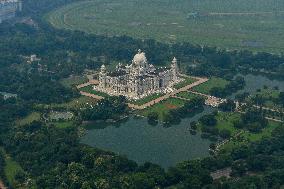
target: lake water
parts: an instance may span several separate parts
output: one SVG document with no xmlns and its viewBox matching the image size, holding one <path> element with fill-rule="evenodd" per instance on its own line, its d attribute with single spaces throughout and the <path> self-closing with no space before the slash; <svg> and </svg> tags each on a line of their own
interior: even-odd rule
<svg viewBox="0 0 284 189">
<path fill-rule="evenodd" d="M 184 118 L 179 125 L 175 125 L 167 128 L 160 124 L 156 126 L 152 126 L 147 123 L 147 119 L 143 118 L 136 119 L 138 118 L 131 117 L 126 121 L 119 125 L 113 124 L 106 127 L 101 123 L 94 123 L 93 127 L 105 127 L 102 129 L 94 129 L 88 130 L 86 135 L 82 138 L 81 142 L 91 146 L 115 152 L 121 155 L 126 155 L 129 159 L 134 160 L 138 163 L 141 164 L 145 162 L 150 162 L 158 164 L 165 168 L 172 166 L 179 162 L 201 157 L 205 157 L 209 155 L 208 149 L 211 142 L 207 139 L 202 139 L 200 135 L 191 135 L 189 131 L 191 121 L 198 120 L 202 115 L 207 114 L 213 111 L 213 109 L 205 106 L 205 110 L 201 113 L 191 118 Z"/>
<path fill-rule="evenodd" d="M 82 143 L 98 148 L 115 152 L 121 155 L 125 155 L 130 159 L 134 160 L 140 164 L 148 161 L 154 163 L 158 164 L 165 168 L 172 166 L 179 162 L 196 158 L 208 156 L 209 154 L 208 150 L 211 142 L 207 139 L 203 139 L 198 135 L 191 135 L 189 131 L 190 126 L 189 122 L 198 120 L 203 115 L 207 114 L 213 111 L 213 109 L 205 106 L 205 110 L 201 113 L 191 118 L 183 119 L 180 124 L 167 128 L 163 127 L 162 125 L 152 126 L 148 124 L 146 119 L 142 118 L 138 119 L 132 117 L 125 121 L 118 124 L 94 123 L 81 140 Z M 252 93 L 266 85 L 271 88 L 277 86 L 278 86 L 280 91 L 284 91 L 284 81 L 272 80 L 263 76 L 249 74 L 245 76 L 246 84 L 245 89 L 232 95 L 231 98 L 234 98 L 235 94 L 246 91 Z"/>
<path fill-rule="evenodd" d="M 264 85 L 268 86 L 270 88 L 278 87 L 279 89 L 279 91 L 284 91 L 284 81 L 273 79 L 271 79 L 262 75 L 258 75 L 249 74 L 245 75 L 239 75 L 245 78 L 246 85 L 243 90 L 241 90 L 229 96 L 228 98 L 233 98 L 238 94 L 245 92 L 250 92 L 248 93 L 253 94 L 255 93 L 257 89 L 262 89 Z"/>
</svg>

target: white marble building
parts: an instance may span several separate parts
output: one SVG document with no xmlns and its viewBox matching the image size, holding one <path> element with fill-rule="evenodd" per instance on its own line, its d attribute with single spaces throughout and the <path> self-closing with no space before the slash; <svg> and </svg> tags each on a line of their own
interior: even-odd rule
<svg viewBox="0 0 284 189">
<path fill-rule="evenodd" d="M 148 63 L 145 53 L 139 50 L 132 60 L 132 64 L 124 66 L 120 63 L 116 68 L 116 70 L 112 72 L 108 72 L 103 64 L 99 74 L 99 86 L 94 86 L 94 90 L 117 96 L 122 95 L 130 99 L 139 99 L 155 93 L 167 93 L 173 91 L 173 85 L 181 81 L 181 78 L 179 78 L 178 73 L 177 59 L 175 57 L 173 60 L 170 67 L 156 68 L 151 64 Z"/>
</svg>

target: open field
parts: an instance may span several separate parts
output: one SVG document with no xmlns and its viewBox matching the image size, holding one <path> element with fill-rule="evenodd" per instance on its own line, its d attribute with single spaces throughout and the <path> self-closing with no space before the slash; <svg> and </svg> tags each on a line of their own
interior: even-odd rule
<svg viewBox="0 0 284 189">
<path fill-rule="evenodd" d="M 15 178 L 16 174 L 21 171 L 23 171 L 23 170 L 20 165 L 11 158 L 2 147 L 0 147 L 0 151 L 2 151 L 5 156 L 5 164 L 6 164 L 4 168 L 4 173 L 10 185 L 14 187 L 16 183 Z"/>
<path fill-rule="evenodd" d="M 213 77 L 208 80 L 208 81 L 193 88 L 193 92 L 194 91 L 205 94 L 210 94 L 210 90 L 215 87 L 219 87 L 224 88 L 229 82 L 221 78 L 220 78 Z"/>
<path fill-rule="evenodd" d="M 93 90 L 93 86 L 91 85 L 88 86 L 81 88 L 80 87 L 80 91 L 86 92 L 92 94 L 104 97 L 108 97 L 109 95 L 105 93 Z"/>
<path fill-rule="evenodd" d="M 278 40 L 284 38 L 284 1 L 280 0 L 266 1 L 268 0 L 218 0 L 214 1 L 210 0 L 177 0 L 173 1 L 163 0 L 145 0 L 141 1 L 137 0 L 91 0 L 89 1 L 77 2 L 58 9 L 46 15 L 46 19 L 55 27 L 75 30 L 81 30 L 85 32 L 111 36 L 118 35 L 127 35 L 136 38 L 147 39 L 149 38 L 168 43 L 185 42 L 183 41 L 204 45 L 214 46 L 231 49 L 249 49 L 255 51 L 283 52 L 284 40 Z"/>
<path fill-rule="evenodd" d="M 16 181 L 15 182 L 15 178 L 16 174 L 20 171 L 23 171 L 19 164 L 11 159 L 11 157 L 7 157 L 6 160 L 6 164 L 5 169 L 4 171 L 8 181 L 10 183 L 13 185 L 14 185 Z"/>
<path fill-rule="evenodd" d="M 158 94 L 156 94 L 150 95 L 144 98 L 134 101 L 129 101 L 129 103 L 137 105 L 142 105 L 158 98 L 164 95 L 165 94 L 160 93 Z"/>
<path fill-rule="evenodd" d="M 160 120 L 163 120 L 163 118 L 171 109 L 175 109 L 181 107 L 185 104 L 186 101 L 180 99 L 172 98 L 168 98 L 168 99 L 161 102 L 145 109 L 143 110 L 138 111 L 138 114 L 140 114 L 144 116 L 146 116 L 151 112 L 157 112 Z"/>
<path fill-rule="evenodd" d="M 24 125 L 32 123 L 34 121 L 39 121 L 41 117 L 40 113 L 36 112 L 33 112 L 26 117 L 22 119 L 17 120 L 16 123 L 16 124 L 21 126 Z"/>
<path fill-rule="evenodd" d="M 253 96 L 250 96 L 250 98 L 253 98 L 257 96 L 261 97 L 264 101 L 263 102 L 265 107 L 271 108 L 274 109 L 278 109 L 284 111 L 283 107 L 279 104 L 276 104 L 278 103 L 273 100 L 278 99 L 279 95 L 280 95 L 280 91 L 278 90 L 271 89 L 267 88 L 267 89 L 262 88 L 262 89 L 259 90 L 261 91 L 257 91 Z"/>
<path fill-rule="evenodd" d="M 78 109 L 82 107 L 86 106 L 86 104 L 96 104 L 97 100 L 94 99 L 89 97 L 83 96 L 80 97 L 75 99 L 74 99 L 71 101 L 66 103 L 60 104 L 54 104 L 54 107 L 59 107 L 69 109 Z"/>
<path fill-rule="evenodd" d="M 51 122 L 51 124 L 52 124 L 56 127 L 62 129 L 68 128 L 74 126 L 74 123 L 71 121 L 60 121 L 56 122 Z"/>
<path fill-rule="evenodd" d="M 97 102 L 97 100 L 96 99 L 84 96 L 80 96 L 80 97 L 72 99 L 71 101 L 65 103 L 55 104 L 37 104 L 36 103 L 35 108 L 52 109 L 64 109 L 68 110 L 73 109 L 79 109 L 86 106 L 86 105 L 91 104 L 96 104 Z"/>
<path fill-rule="evenodd" d="M 219 112 L 217 116 L 217 120 L 218 120 L 217 124 L 217 128 L 221 130 L 223 129 L 227 129 L 231 131 L 233 135 L 242 130 L 234 127 L 234 122 L 240 119 L 240 114 L 235 112 L 233 113 Z M 270 120 L 268 126 L 261 131 L 262 132 L 256 133 L 244 132 L 241 136 L 250 141 L 255 141 L 259 140 L 263 137 L 270 137 L 273 130 L 274 129 L 281 124 Z"/>
<path fill-rule="evenodd" d="M 258 133 L 253 133 L 243 130 L 244 132 L 240 134 L 239 138 L 242 138 L 241 141 L 232 140 L 223 146 L 222 149 L 226 151 L 230 151 L 237 146 L 242 145 L 247 145 L 249 141 L 250 142 L 260 141 L 263 137 L 270 137 L 272 132 L 276 127 L 280 125 L 280 123 L 269 121 L 269 122 L 268 126 Z M 241 131 L 242 131 L 242 129 L 238 129 L 234 127 L 234 122 L 238 120 L 240 118 L 240 114 L 235 112 L 234 113 L 220 112 L 219 112 L 216 118 L 218 122 L 216 127 L 220 130 L 224 129 L 232 131 L 231 132 L 233 137 L 233 135 L 235 135 Z"/>
<path fill-rule="evenodd" d="M 185 80 L 183 81 L 182 81 L 174 86 L 175 89 L 179 89 L 191 84 L 197 81 L 196 79 L 187 77 L 183 79 Z"/>
<path fill-rule="evenodd" d="M 70 77 L 63 79 L 60 81 L 61 84 L 66 87 L 73 87 L 80 84 L 88 82 L 88 78 L 84 76 L 70 76 Z"/>
<path fill-rule="evenodd" d="M 175 96 L 182 98 L 189 99 L 189 100 L 194 98 L 197 97 L 202 97 L 200 95 L 194 94 L 190 92 L 183 92 L 179 93 Z"/>
<path fill-rule="evenodd" d="M 237 134 L 238 131 L 239 133 L 239 130 L 234 127 L 234 122 L 239 120 L 240 118 L 240 114 L 238 113 L 233 113 L 219 112 L 216 118 L 217 118 L 217 123 L 216 127 L 220 130 L 224 130 L 225 129 L 231 131 L 232 135 Z"/>
</svg>

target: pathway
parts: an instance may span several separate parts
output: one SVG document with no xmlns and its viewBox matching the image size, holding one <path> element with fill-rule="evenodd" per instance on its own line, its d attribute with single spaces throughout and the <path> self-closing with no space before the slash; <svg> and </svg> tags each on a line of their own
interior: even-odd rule
<svg viewBox="0 0 284 189">
<path fill-rule="evenodd" d="M 78 89 L 91 85 L 98 85 L 99 83 L 99 81 L 97 80 L 90 80 L 86 83 L 84 83 L 77 86 L 75 87 Z"/>
<path fill-rule="evenodd" d="M 284 121 L 282 120 L 277 119 L 269 117 L 263 117 L 268 120 L 277 122 L 282 123 L 284 123 Z M 242 114 L 244 114 L 246 113 L 238 109 L 235 110 L 235 111 Z"/>
<path fill-rule="evenodd" d="M 0 179 L 0 189 L 7 189 L 7 186 L 6 188 L 4 184 Z"/>
<path fill-rule="evenodd" d="M 273 109 L 266 107 L 254 105 L 253 106 L 259 109 L 268 110 L 273 112 L 282 113 L 279 109 Z"/>
<path fill-rule="evenodd" d="M 80 90 L 80 94 L 85 96 L 100 100 L 103 99 L 104 99 L 104 97 L 89 93 L 81 91 Z"/>
</svg>

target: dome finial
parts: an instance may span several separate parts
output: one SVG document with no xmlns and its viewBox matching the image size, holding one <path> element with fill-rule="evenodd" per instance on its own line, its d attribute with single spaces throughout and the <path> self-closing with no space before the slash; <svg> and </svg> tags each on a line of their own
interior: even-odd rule
<svg viewBox="0 0 284 189">
<path fill-rule="evenodd" d="M 140 49 L 138 49 L 138 54 L 141 54 L 142 52 L 142 50 Z"/>
<path fill-rule="evenodd" d="M 104 64 L 101 65 L 101 70 L 102 72 L 106 71 L 106 68 Z"/>
</svg>

